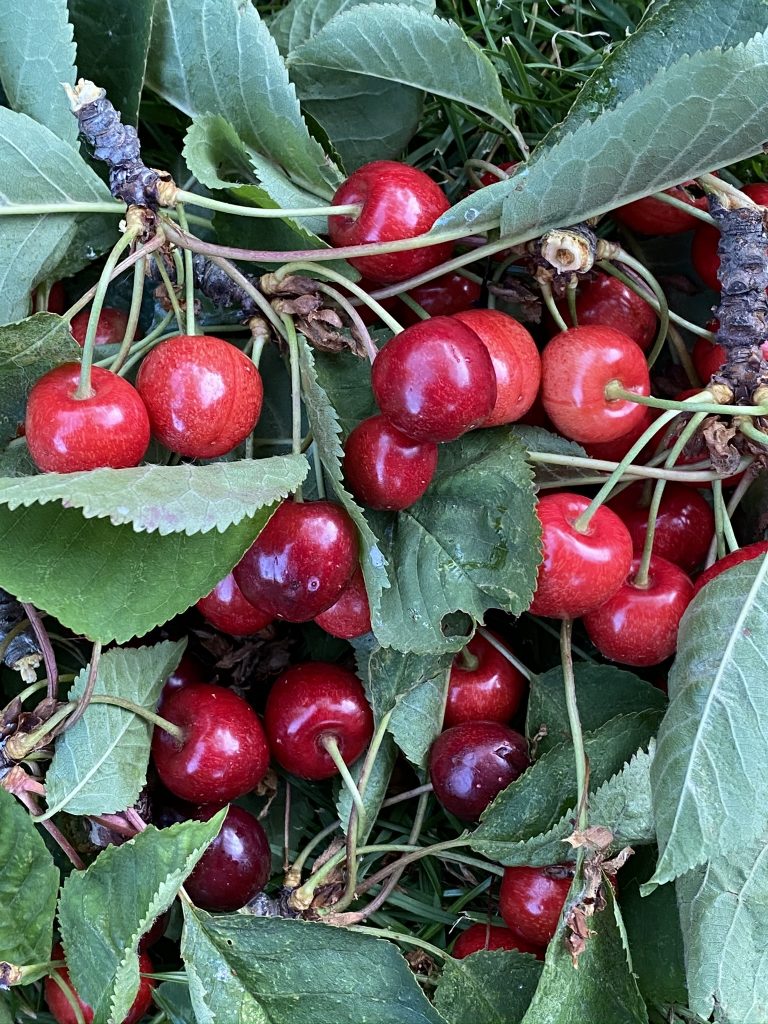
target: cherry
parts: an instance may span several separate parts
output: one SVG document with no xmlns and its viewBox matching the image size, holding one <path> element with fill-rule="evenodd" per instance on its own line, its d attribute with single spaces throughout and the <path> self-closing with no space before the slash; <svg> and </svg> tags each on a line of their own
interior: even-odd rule
<svg viewBox="0 0 768 1024">
<path fill-rule="evenodd" d="M 645 416 L 642 405 L 626 400 L 605 398 L 605 388 L 610 382 L 617 381 L 626 389 L 640 395 L 649 396 L 650 386 L 648 369 L 642 349 L 625 334 L 607 326 L 588 326 L 568 329 L 552 338 L 544 350 L 542 361 L 542 397 L 545 410 L 559 431 L 569 438 L 579 441 L 609 441 L 628 433 Z"/>
<path fill-rule="evenodd" d="M 478 336 L 455 317 L 436 317 L 409 327 L 391 339 L 380 351 L 373 364 L 371 381 L 374 396 L 385 417 L 406 435 L 418 441 L 450 441 L 485 422 L 493 410 L 496 399 L 496 383 L 492 360 L 487 348 Z"/>
<path fill-rule="evenodd" d="M 588 634 L 593 643 L 606 658 L 624 664 L 635 666 L 650 666 L 660 663 L 673 654 L 676 648 L 678 627 L 683 614 L 693 595 L 693 585 L 689 577 L 676 565 L 659 556 L 651 556 L 648 585 L 642 588 L 635 583 L 635 576 L 639 568 L 639 558 L 633 561 L 630 575 L 620 589 L 599 608 L 585 615 L 584 622 Z"/>
<path fill-rule="evenodd" d="M 408 294 L 417 303 L 432 317 L 440 315 L 452 315 L 472 308 L 479 299 L 482 291 L 480 284 L 454 271 L 410 290 Z M 417 323 L 421 319 L 413 309 L 401 302 L 398 307 L 397 317 L 403 325 L 407 326 Z"/>
<path fill-rule="evenodd" d="M 25 431 L 31 457 L 39 469 L 45 472 L 77 472 L 103 467 L 124 468 L 138 465 L 147 450 L 150 437 L 148 414 L 140 396 L 129 382 L 106 369 L 94 366 L 91 370 L 91 396 L 82 400 L 74 397 L 80 379 L 80 364 L 66 363 L 44 374 L 34 385 L 29 395 L 25 424 Z"/>
<path fill-rule="evenodd" d="M 527 689 L 527 682 L 521 673 L 480 633 L 476 633 L 465 649 L 454 658 L 451 670 L 443 725 L 444 729 L 469 721 L 493 721 L 505 723 L 510 720 L 520 705 Z"/>
<path fill-rule="evenodd" d="M 675 207 L 649 196 L 617 208 L 614 212 L 614 217 L 632 230 L 642 234 L 655 235 L 675 235 L 692 230 L 701 223 L 698 219 Z M 667 194 L 701 210 L 707 210 L 708 204 L 706 196 L 693 197 L 679 185 L 666 190 Z M 685 185 L 692 185 L 694 182 L 686 182 Z"/>
<path fill-rule="evenodd" d="M 726 360 L 726 353 L 724 347 L 705 338 L 700 337 L 696 340 L 692 353 L 692 359 L 696 370 L 704 384 L 708 384 L 712 376 L 719 372 Z"/>
<path fill-rule="evenodd" d="M 159 708 L 170 694 L 190 684 L 206 683 L 206 679 L 201 665 L 186 652 L 182 657 L 176 669 L 166 678 L 160 697 Z"/>
<path fill-rule="evenodd" d="M 573 878 L 573 870 L 567 866 L 554 865 L 543 867 L 510 867 L 505 869 L 500 891 L 499 906 L 502 917 L 510 929 L 526 942 L 540 946 L 546 946 L 554 936 Z"/>
<path fill-rule="evenodd" d="M 196 607 L 206 621 L 219 630 L 232 636 L 248 636 L 265 628 L 272 620 L 272 615 L 257 608 L 245 599 L 231 572 L 223 580 L 219 582 L 211 593 L 197 602 Z"/>
<path fill-rule="evenodd" d="M 164 935 L 170 921 L 171 913 L 169 908 L 156 918 L 148 930 L 140 939 L 138 947 L 139 953 L 143 953 L 157 943 Z"/>
<path fill-rule="evenodd" d="M 539 567 L 536 591 L 529 610 L 535 614 L 563 619 L 578 617 L 599 607 L 622 586 L 630 569 L 632 558 L 632 539 L 626 527 L 615 513 L 605 506 L 598 508 L 584 531 L 577 530 L 574 523 L 589 505 L 589 499 L 577 494 L 563 493 L 547 493 L 538 500 L 537 514 L 542 526 L 543 561 Z"/>
<path fill-rule="evenodd" d="M 118 344 L 123 340 L 128 321 L 128 314 L 122 310 L 110 307 L 103 307 L 99 316 L 95 338 L 95 345 Z M 80 346 L 84 346 L 90 314 L 90 310 L 83 310 L 72 318 L 70 325 L 70 332 Z M 134 338 L 140 338 L 144 335 L 138 330 Z"/>
<path fill-rule="evenodd" d="M 717 275 L 720 263 L 720 259 L 717 251 L 720 238 L 720 233 L 717 228 L 705 223 L 700 223 L 696 229 L 691 244 L 691 261 L 697 273 L 707 287 L 716 291 L 720 291 L 720 282 Z"/>
<path fill-rule="evenodd" d="M 522 735 L 497 722 L 481 721 L 469 721 L 443 731 L 433 743 L 429 757 L 429 772 L 435 796 L 446 810 L 463 820 L 476 820 L 498 794 L 521 775 L 530 765 L 527 742 Z"/>
<path fill-rule="evenodd" d="M 142 362 L 135 384 L 147 407 L 154 436 L 170 450 L 189 458 L 211 458 L 228 453 L 251 433 L 261 413 L 263 388 L 258 370 L 247 356 L 233 345 L 216 337 L 180 335 L 159 343 Z"/>
<path fill-rule="evenodd" d="M 740 190 L 750 197 L 753 201 L 759 205 L 768 205 L 768 183 L 760 182 L 743 185 Z"/>
<path fill-rule="evenodd" d="M 487 171 L 480 175 L 479 180 L 481 184 L 480 187 L 486 187 L 505 179 L 501 178 L 491 171 Z M 518 165 L 517 161 L 502 162 L 498 166 L 499 170 L 506 172 L 513 172 Z M 472 194 L 480 189 L 474 186 L 470 186 L 466 191 L 467 195 Z"/>
<path fill-rule="evenodd" d="M 541 946 L 526 942 L 509 929 L 504 927 L 478 923 L 473 924 L 459 935 L 453 946 L 452 955 L 455 959 L 462 959 L 480 950 L 495 950 L 500 949 L 513 950 L 534 955 L 541 961 L 545 957 Z"/>
<path fill-rule="evenodd" d="M 51 286 L 48 297 L 47 307 L 47 311 L 53 313 L 60 315 L 64 313 L 67 307 L 66 302 L 66 295 L 64 286 L 62 282 L 58 281 Z"/>
<path fill-rule="evenodd" d="M 602 441 L 584 442 L 583 446 L 591 458 L 618 462 L 627 454 L 630 449 L 658 416 L 660 411 L 649 407 L 643 407 L 644 415 L 628 433 L 610 441 Z M 646 452 L 652 447 L 653 439 L 641 451 L 635 461 L 641 461 Z"/>
<path fill-rule="evenodd" d="M 271 873 L 271 850 L 266 833 L 257 819 L 242 807 L 230 806 L 219 833 L 202 856 L 184 884 L 190 899 L 200 908 L 211 911 L 235 911 L 246 905 L 265 885 Z M 221 808 L 218 804 L 200 807 L 194 815 L 196 820 L 207 821 Z"/>
<path fill-rule="evenodd" d="M 697 490 L 680 483 L 668 482 L 665 487 L 656 519 L 654 538 L 654 553 L 678 565 L 687 572 L 697 567 L 705 557 L 714 531 L 714 514 L 709 504 Z M 636 554 L 642 553 L 647 531 L 647 520 L 652 491 L 641 481 L 631 485 L 610 501 L 609 505 L 620 517 L 629 530 Z"/>
<path fill-rule="evenodd" d="M 234 570 L 234 577 L 244 596 L 253 605 L 274 617 L 294 622 L 307 621 L 331 607 L 338 599 L 350 580 L 358 563 L 358 542 L 355 526 L 343 508 L 325 500 L 303 503 L 284 500 Z"/>
<path fill-rule="evenodd" d="M 518 421 L 532 406 L 539 391 L 541 380 L 541 362 L 538 350 L 529 332 L 511 316 L 496 310 L 478 309 L 455 314 L 455 318 L 475 332 L 488 349 L 496 376 L 497 398 L 490 415 L 481 426 L 490 427 Z"/>
<path fill-rule="evenodd" d="M 401 510 L 417 502 L 428 488 L 437 466 L 438 452 L 436 443 L 414 441 L 395 427 L 384 416 L 378 415 L 360 422 L 350 433 L 344 446 L 343 468 L 345 480 L 351 492 L 369 508 L 381 510 Z"/>
<path fill-rule="evenodd" d="M 77 1013 L 73 1008 L 67 995 L 55 980 L 50 976 L 45 979 L 44 994 L 49 1011 L 59 1024 L 78 1024 Z M 138 992 L 127 1016 L 123 1019 L 122 1024 L 136 1024 L 144 1016 L 152 1002 L 153 992 L 156 982 L 152 979 L 141 977 Z M 71 996 L 77 1004 L 85 1024 L 92 1024 L 94 1013 L 91 1007 L 82 1000 L 75 990 L 66 967 L 56 969 L 58 975 L 69 988 Z M 142 974 L 152 973 L 155 967 L 148 955 L 142 952 L 139 956 L 139 969 Z M 57 960 L 64 959 L 63 948 L 57 943 L 52 950 L 52 959 Z"/>
<path fill-rule="evenodd" d="M 321 662 L 308 662 L 290 667 L 274 684 L 269 694 L 265 710 L 265 726 L 274 757 L 285 770 L 302 778 L 314 780 L 329 778 L 338 771 L 324 744 L 334 740 L 344 761 L 350 765 L 361 755 L 371 738 L 373 730 L 373 718 L 360 680 L 351 672 L 337 665 Z"/>
<path fill-rule="evenodd" d="M 439 217 L 449 209 L 450 202 L 438 185 L 420 169 L 392 161 L 382 160 L 366 164 L 354 171 L 340 187 L 333 198 L 333 205 L 362 204 L 358 216 L 341 215 L 328 217 L 328 231 L 334 247 L 394 241 L 426 234 Z M 370 280 L 379 284 L 395 283 L 427 271 L 449 259 L 452 251 L 452 242 L 391 253 L 350 259 L 350 263 Z"/>
<path fill-rule="evenodd" d="M 371 631 L 370 608 L 362 570 L 358 567 L 341 595 L 333 605 L 314 619 L 315 623 L 330 634 L 343 639 L 353 639 Z"/>
<path fill-rule="evenodd" d="M 180 798 L 195 803 L 226 802 L 253 790 L 263 778 L 269 766 L 269 751 L 265 734 L 257 715 L 246 701 L 230 690 L 214 685 L 192 683 L 170 694 L 163 702 L 162 717 L 182 729 L 184 737 L 181 742 L 158 726 L 153 730 L 152 757 L 160 779 L 169 791 Z"/>
<path fill-rule="evenodd" d="M 650 348 L 657 334 L 658 321 L 655 311 L 644 299 L 617 278 L 609 274 L 599 273 L 591 280 L 583 282 L 579 287 L 576 298 L 576 313 L 579 327 L 598 324 L 612 327 L 626 334 L 645 352 Z"/>
<path fill-rule="evenodd" d="M 734 566 L 761 556 L 768 551 L 768 541 L 759 541 L 731 552 L 704 569 L 694 582 L 693 597 L 710 581 Z"/>
</svg>

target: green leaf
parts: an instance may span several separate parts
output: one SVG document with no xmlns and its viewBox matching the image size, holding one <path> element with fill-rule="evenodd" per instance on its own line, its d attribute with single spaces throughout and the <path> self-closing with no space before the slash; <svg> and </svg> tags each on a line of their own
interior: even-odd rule
<svg viewBox="0 0 768 1024">
<path fill-rule="evenodd" d="M 364 845 L 375 823 L 386 795 L 397 754 L 394 741 L 388 733 L 383 739 L 376 754 L 373 766 L 363 796 L 363 804 L 366 810 L 366 817 L 362 828 L 358 830 L 359 845 Z M 336 807 L 340 823 L 345 834 L 352 809 L 352 800 L 348 788 L 340 783 L 337 790 Z M 365 758 L 363 754 L 351 769 L 353 778 L 358 782 Z"/>
<path fill-rule="evenodd" d="M 315 370 L 319 385 L 322 387 L 336 412 L 338 421 L 345 438 L 360 421 L 376 414 L 377 411 L 371 388 L 371 376 L 370 367 L 367 361 L 348 353 L 334 353 L 314 352 Z"/>
<path fill-rule="evenodd" d="M 368 6 L 372 3 L 386 2 L 384 0 L 295 0 L 285 6 L 281 12 L 270 22 L 270 30 L 283 50 L 287 53 L 312 40 L 323 27 L 333 18 L 354 8 Z M 435 0 L 391 0 L 391 2 L 430 13 L 434 12 Z M 277 33 L 274 27 L 279 22 Z M 280 42 L 284 38 L 284 46 Z"/>
<path fill-rule="evenodd" d="M 75 47 L 69 22 L 66 0 L 42 0 L 34 5 L 5 5 L 0 23 L 0 81 L 11 109 L 28 115 L 72 147 L 76 147 L 78 131 L 77 121 L 71 111 L 69 102 L 62 84 L 75 85 Z"/>
<path fill-rule="evenodd" d="M 650 885 L 671 880 L 714 857 L 730 852 L 734 857 L 765 830 L 768 795 L 768 755 L 766 745 L 768 710 L 764 697 L 764 681 L 768 667 L 768 557 L 743 563 L 721 574 L 697 595 L 684 615 L 679 632 L 677 656 L 669 676 L 670 706 L 659 733 L 657 754 L 652 773 L 653 798 L 661 857 Z"/>
<path fill-rule="evenodd" d="M 261 1008 L 238 978 L 237 974 L 222 957 L 205 930 L 197 912 L 184 902 L 184 926 L 181 945 L 181 954 L 185 963 L 189 986 L 189 995 L 197 1024 L 268 1024 L 268 1019 Z"/>
<path fill-rule="evenodd" d="M 157 532 L 162 536 L 173 534 L 204 534 L 215 530 L 220 533 L 254 515 L 258 510 L 292 494 L 305 478 L 309 467 L 304 456 L 285 455 L 266 459 L 214 463 L 202 466 L 183 464 L 176 466 L 145 465 L 127 469 L 104 469 L 68 474 L 49 473 L 30 478 L 0 478 L 0 502 L 12 509 L 58 501 L 66 507 L 80 509 L 86 518 L 104 518 L 117 526 L 131 523 L 135 531 Z"/>
<path fill-rule="evenodd" d="M 106 1024 L 107 1020 L 124 1020 L 135 997 L 139 983 L 138 944 L 141 937 L 156 919 L 172 902 L 181 886 L 221 827 L 227 810 L 223 809 L 206 822 L 186 821 L 161 830 L 151 826 L 123 845 L 107 847 L 86 870 L 73 872 L 64 884 L 59 905 L 59 923 L 68 967 L 76 990 L 94 1010 L 94 1024 Z"/>
<path fill-rule="evenodd" d="M 512 431 L 528 451 L 561 456 L 573 456 L 586 459 L 589 455 L 581 445 L 552 433 L 541 427 L 525 425 L 515 425 Z M 552 464 L 548 464 L 537 461 L 532 463 L 534 469 L 536 485 L 540 486 L 547 484 L 578 480 L 581 477 L 593 477 L 596 471 Z"/>
<path fill-rule="evenodd" d="M 168 1024 L 198 1024 L 192 1005 L 188 986 L 182 983 L 168 981 L 160 984 L 154 991 L 153 1000 L 157 1007 L 163 1011 L 168 1019 Z"/>
<path fill-rule="evenodd" d="M 79 511 L 52 505 L 12 511 L 0 506 L 0 586 L 55 616 L 62 624 L 92 640 L 125 642 L 164 623 L 205 595 L 235 566 L 268 519 L 273 507 L 268 507 L 221 534 L 195 535 L 174 534 L 164 537 L 156 533 L 135 533 L 130 525 L 114 527 L 106 520 L 86 520 Z"/>
<path fill-rule="evenodd" d="M 27 810 L 9 793 L 0 786 L 0 958 L 19 967 L 47 961 L 50 957 L 53 925 L 59 882 L 59 873 Z"/>
<path fill-rule="evenodd" d="M 296 919 L 260 918 L 237 914 L 214 917 L 185 905 L 187 928 L 192 917 L 210 944 L 204 949 L 199 945 L 200 958 L 189 957 L 188 967 L 202 979 L 217 978 L 224 986 L 231 971 L 236 977 L 235 1001 L 242 989 L 251 995 L 262 1014 L 252 1019 L 259 1024 L 313 1024 L 324 1021 L 340 1024 L 445 1024 L 442 1018 L 423 995 L 405 960 L 393 944 L 361 933 Z M 203 1024 L 215 1018 L 199 1016 Z M 218 1019 L 229 1024 L 231 1017 L 223 1016 Z"/>
<path fill-rule="evenodd" d="M 508 950 L 479 951 L 461 960 L 451 959 L 446 962 L 435 995 L 435 1007 L 450 1024 L 520 1024 L 536 989 L 542 970 L 540 962 L 531 955 Z"/>
<path fill-rule="evenodd" d="M 46 776 L 46 795 L 49 808 L 65 809 L 68 813 L 78 815 L 98 815 L 120 811 L 134 804 L 145 784 L 152 732 L 151 724 L 130 711 L 117 706 L 91 703 L 82 718 L 62 734 L 56 742 L 54 756 Z M 165 679 L 177 667 L 187 641 L 183 640 L 175 643 L 163 642 L 150 647 L 106 650 L 100 658 L 94 694 L 119 697 L 154 712 Z M 68 700 L 76 700 L 83 694 L 88 668 L 82 670 L 69 693 Z"/>
</svg>

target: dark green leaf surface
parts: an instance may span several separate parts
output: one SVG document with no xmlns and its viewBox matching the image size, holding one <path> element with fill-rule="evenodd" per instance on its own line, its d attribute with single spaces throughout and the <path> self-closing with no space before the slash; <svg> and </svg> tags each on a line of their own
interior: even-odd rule
<svg viewBox="0 0 768 1024">
<path fill-rule="evenodd" d="M 451 959 L 446 962 L 435 995 L 435 1007 L 450 1024 L 520 1024 L 536 989 L 542 970 L 542 964 L 531 955 L 505 950 L 480 951 L 460 960 Z"/>
<path fill-rule="evenodd" d="M 389 728 L 399 748 L 413 764 L 421 768 L 426 768 L 430 748 L 442 729 L 452 659 L 445 657 L 440 669 L 422 680 L 400 698 L 394 708 Z"/>
<path fill-rule="evenodd" d="M 154 1004 L 166 1014 L 169 1024 L 198 1024 L 191 1001 L 188 987 L 185 983 L 163 982 L 154 991 Z"/>
<path fill-rule="evenodd" d="M 514 436 L 518 438 L 529 452 L 544 453 L 559 456 L 572 456 L 587 459 L 587 453 L 581 445 L 552 433 L 542 427 L 523 425 L 515 425 L 512 429 Z M 548 483 L 577 480 L 581 477 L 593 477 L 597 471 L 589 469 L 578 469 L 571 466 L 562 466 L 532 461 L 537 485 L 541 486 Z"/>
<path fill-rule="evenodd" d="M 376 414 L 377 410 L 371 389 L 371 373 L 368 362 L 349 353 L 332 354 L 315 351 L 314 356 L 317 381 L 326 393 L 337 414 L 338 419 L 344 438 L 362 420 Z"/>
<path fill-rule="evenodd" d="M 390 735 L 385 735 L 378 750 L 363 796 L 363 803 L 366 810 L 366 818 L 362 828 L 358 828 L 359 845 L 364 845 L 375 823 L 388 788 L 397 753 L 393 739 Z M 340 823 L 345 834 L 352 809 L 352 801 L 348 788 L 340 783 L 337 792 L 336 807 Z M 353 778 L 358 782 L 365 757 L 363 754 L 351 770 Z"/>
<path fill-rule="evenodd" d="M 199 913 L 185 903 L 183 907 L 184 921 L 181 949 L 189 983 L 189 995 L 197 1024 L 255 1024 L 267 1024 L 268 1018 L 212 942 L 204 927 L 205 916 L 200 920 Z"/>
<path fill-rule="evenodd" d="M 383 0 L 293 0 L 283 6 L 281 10 L 271 21 L 269 26 L 281 49 L 286 54 L 313 39 L 320 30 L 334 17 L 358 7 L 364 7 Z M 391 0 L 403 6 L 421 10 L 430 13 L 434 12 L 435 0 Z"/>
</svg>

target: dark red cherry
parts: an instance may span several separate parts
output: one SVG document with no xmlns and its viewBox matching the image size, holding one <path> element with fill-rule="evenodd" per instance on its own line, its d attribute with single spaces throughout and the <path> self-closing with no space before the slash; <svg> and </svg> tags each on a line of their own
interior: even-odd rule
<svg viewBox="0 0 768 1024">
<path fill-rule="evenodd" d="M 185 739 L 180 743 L 160 727 L 155 727 L 152 743 L 152 758 L 161 781 L 172 794 L 193 803 L 226 802 L 253 790 L 263 778 L 269 766 L 269 750 L 265 734 L 258 717 L 247 702 L 230 690 L 210 684 L 190 684 L 168 695 L 163 704 L 162 717 L 181 728 Z"/>
<path fill-rule="evenodd" d="M 726 352 L 722 345 L 710 342 L 707 338 L 698 337 L 696 341 L 692 353 L 692 357 L 695 368 L 705 387 L 709 382 L 712 376 L 719 372 L 726 360 Z"/>
<path fill-rule="evenodd" d="M 439 442 L 452 440 L 485 422 L 490 415 L 496 400 L 496 381 L 492 360 L 487 348 L 478 336 L 455 317 L 436 317 L 412 326 L 390 340 L 380 351 L 373 364 L 371 381 L 374 396 L 385 417 L 405 434 L 415 440 Z"/>
<path fill-rule="evenodd" d="M 717 228 L 705 223 L 700 223 L 697 227 L 691 243 L 691 260 L 697 273 L 707 287 L 716 291 L 720 291 L 720 282 L 717 274 L 720 263 L 718 252 L 718 246 L 720 239 L 720 233 Z"/>
<path fill-rule="evenodd" d="M 258 820 L 246 810 L 237 806 L 230 806 L 219 833 L 207 849 L 184 884 L 190 899 L 200 908 L 211 911 L 235 911 L 246 905 L 265 885 L 271 873 L 271 852 L 267 835 Z M 193 818 L 203 821 L 209 820 L 221 807 L 217 804 L 200 807 Z"/>
<path fill-rule="evenodd" d="M 337 191 L 333 199 L 333 205 L 361 204 L 360 213 L 355 217 L 347 215 L 331 216 L 328 220 L 329 237 L 335 247 L 394 241 L 426 234 L 439 217 L 449 209 L 450 202 L 438 185 L 423 171 L 405 164 L 383 160 L 364 165 L 351 174 Z M 397 283 L 429 270 L 450 259 L 452 242 L 432 246 L 351 259 L 350 263 L 370 280 L 379 284 Z"/>
<path fill-rule="evenodd" d="M 25 424 L 26 439 L 33 460 L 39 469 L 45 472 L 77 472 L 104 467 L 126 468 L 138 465 L 147 450 L 150 437 L 148 414 L 140 396 L 129 382 L 106 369 L 94 366 L 91 370 L 91 397 L 77 400 L 74 395 L 79 383 L 80 364 L 66 363 L 44 374 L 32 388 L 28 400 Z"/>
<path fill-rule="evenodd" d="M 253 605 L 274 617 L 294 622 L 307 621 L 331 607 L 338 599 L 350 580 L 358 564 L 358 543 L 355 525 L 342 507 L 327 501 L 301 502 L 283 501 L 234 570 L 234 577 L 244 596 Z"/>
<path fill-rule="evenodd" d="M 757 182 L 743 185 L 740 190 L 750 197 L 753 201 L 759 205 L 768 205 L 768 183 L 762 182 Z"/>
<path fill-rule="evenodd" d="M 702 222 L 693 216 L 658 199 L 649 196 L 618 208 L 614 212 L 614 217 L 632 230 L 642 234 L 655 235 L 673 235 L 692 230 Z M 708 205 L 706 196 L 693 196 L 680 185 L 664 190 L 670 195 L 690 205 L 702 210 L 707 210 Z M 694 182 L 685 182 L 685 186 L 692 186 Z"/>
<path fill-rule="evenodd" d="M 437 466 L 438 452 L 436 443 L 414 441 L 394 426 L 381 414 L 362 421 L 350 433 L 344 445 L 343 473 L 349 489 L 360 502 L 370 508 L 381 510 L 402 510 L 420 499 L 429 486 Z"/>
<path fill-rule="evenodd" d="M 529 767 L 530 761 L 526 738 L 498 722 L 470 721 L 443 731 L 433 743 L 429 757 L 429 772 L 435 796 L 446 810 L 463 820 L 476 820 L 495 797 Z"/>
<path fill-rule="evenodd" d="M 680 483 L 668 482 L 665 487 L 656 521 L 653 549 L 654 553 L 678 565 L 687 572 L 696 568 L 706 556 L 715 527 L 713 509 L 697 490 Z M 617 513 L 629 530 L 636 555 L 642 553 L 647 531 L 647 520 L 652 491 L 642 481 L 631 485 L 609 502 L 610 508 Z"/>
<path fill-rule="evenodd" d="M 192 683 L 198 684 L 207 682 L 202 666 L 186 652 L 182 657 L 177 667 L 168 677 L 163 686 L 159 703 L 161 705 L 170 694 Z"/>
<path fill-rule="evenodd" d="M 526 942 L 540 946 L 546 946 L 554 936 L 573 878 L 573 869 L 567 866 L 554 865 L 543 867 L 510 867 L 505 869 L 500 892 L 499 905 L 501 916 L 512 931 Z"/>
<path fill-rule="evenodd" d="M 59 1024 L 78 1024 L 78 1017 L 67 994 L 53 978 L 49 976 L 44 981 L 44 995 L 49 1011 Z M 156 983 L 153 979 L 141 977 L 138 992 L 127 1016 L 122 1020 L 122 1024 L 136 1024 L 144 1016 L 152 1002 L 154 988 Z M 76 1003 L 85 1024 L 92 1024 L 94 1017 L 93 1009 L 81 999 L 75 990 L 66 967 L 58 968 L 56 972 L 69 990 L 69 994 Z M 142 952 L 139 956 L 139 969 L 142 974 L 154 973 L 154 966 L 148 955 Z M 63 948 L 57 943 L 52 950 L 52 959 L 57 960 L 64 959 Z"/>
<path fill-rule="evenodd" d="M 609 274 L 599 273 L 593 279 L 580 284 L 576 298 L 576 311 L 579 327 L 598 324 L 612 327 L 627 335 L 645 352 L 650 348 L 657 334 L 658 320 L 655 311 L 644 299 L 618 279 Z"/>
<path fill-rule="evenodd" d="M 731 552 L 723 557 L 701 572 L 694 582 L 693 597 L 697 594 L 708 582 L 734 566 L 761 556 L 768 552 L 768 541 L 759 541 Z"/>
<path fill-rule="evenodd" d="M 634 579 L 639 567 L 639 559 L 634 560 L 628 578 L 618 591 L 600 607 L 584 616 L 584 623 L 589 637 L 604 657 L 622 664 L 637 666 L 650 666 L 660 663 L 673 654 L 676 648 L 679 622 L 693 595 L 693 585 L 690 579 L 677 565 L 654 555 L 651 559 L 648 584 L 644 587 L 637 586 Z"/>
<path fill-rule="evenodd" d="M 658 417 L 660 411 L 649 407 L 643 407 L 644 415 L 628 433 L 610 441 L 604 441 L 584 442 L 583 446 L 591 458 L 618 462 L 625 456 L 633 445 Z M 652 438 L 633 461 L 642 462 L 646 453 L 651 454 L 652 445 L 656 439 Z"/>
<path fill-rule="evenodd" d="M 64 313 L 67 307 L 66 300 L 66 294 L 64 286 L 61 280 L 53 283 L 48 294 L 47 311 L 53 313 L 60 315 Z"/>
<path fill-rule="evenodd" d="M 577 530 L 574 524 L 589 505 L 589 499 L 580 495 L 565 493 L 546 493 L 538 501 L 537 512 L 542 528 L 543 561 L 539 568 L 536 591 L 529 610 L 535 614 L 562 619 L 575 618 L 599 607 L 621 587 L 630 569 L 632 558 L 632 539 L 626 527 L 615 513 L 604 506 L 597 509 L 584 532 Z"/>
<path fill-rule="evenodd" d="M 408 291 L 409 296 L 425 310 L 431 317 L 452 315 L 472 308 L 479 301 L 482 290 L 480 284 L 455 272 L 442 276 Z M 419 322 L 421 318 L 413 309 L 401 302 L 398 306 L 396 316 L 405 327 Z"/>
<path fill-rule="evenodd" d="M 251 433 L 261 413 L 263 390 L 260 375 L 252 361 L 238 348 L 216 337 L 180 335 L 166 340 L 155 347 L 143 361 L 136 379 L 136 387 L 148 409 L 153 435 L 167 448 L 183 456 L 194 458 L 211 458 L 228 453 Z"/>
<path fill-rule="evenodd" d="M 286 771 L 306 779 L 318 780 L 331 777 L 338 771 L 323 743 L 329 739 L 335 740 L 344 761 L 350 765 L 362 754 L 372 736 L 373 718 L 360 680 L 351 672 L 337 665 L 321 662 L 309 662 L 291 667 L 275 682 L 268 696 L 265 712 L 265 726 L 274 758 Z"/>
<path fill-rule="evenodd" d="M 167 929 L 171 916 L 170 908 L 156 918 L 148 930 L 144 934 L 139 941 L 139 953 L 143 953 L 157 943 L 164 935 Z"/>
<path fill-rule="evenodd" d="M 205 619 L 218 630 L 233 636 L 248 636 L 265 628 L 272 620 L 273 616 L 257 608 L 245 599 L 232 574 L 231 573 L 219 582 L 211 593 L 197 602 L 196 607 Z"/>
<path fill-rule="evenodd" d="M 103 307 L 100 314 L 96 330 L 95 345 L 118 344 L 123 341 L 128 321 L 128 315 L 125 311 L 110 307 Z M 82 346 L 84 345 L 91 310 L 83 310 L 72 318 L 70 325 L 70 331 L 75 340 Z M 137 330 L 135 337 L 137 339 L 143 336 L 141 332 Z"/>
<path fill-rule="evenodd" d="M 516 935 L 509 929 L 504 927 L 477 923 L 472 925 L 460 934 L 453 945 L 452 956 L 456 959 L 462 959 L 478 951 L 503 949 L 532 954 L 539 960 L 543 960 L 544 954 L 542 947 L 528 942 Z"/>
<path fill-rule="evenodd" d="M 450 675 L 446 707 L 443 722 L 444 729 L 469 721 L 494 721 L 505 723 L 509 721 L 518 709 L 527 690 L 527 682 L 520 672 L 480 633 L 476 633 L 465 649 L 454 658 Z"/>
<path fill-rule="evenodd" d="M 330 634 L 343 639 L 353 639 L 371 631 L 370 608 L 362 570 L 358 567 L 341 595 L 333 605 L 314 619 L 315 623 Z"/>
</svg>

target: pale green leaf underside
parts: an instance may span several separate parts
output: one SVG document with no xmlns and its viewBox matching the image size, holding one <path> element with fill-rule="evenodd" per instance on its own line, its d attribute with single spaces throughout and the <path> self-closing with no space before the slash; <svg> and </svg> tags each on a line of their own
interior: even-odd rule
<svg viewBox="0 0 768 1024">
<path fill-rule="evenodd" d="M 332 18 L 356 8 L 369 6 L 383 0 L 296 0 L 286 5 L 270 24 L 270 29 L 281 44 L 279 36 L 285 36 L 285 51 L 289 52 L 312 40 L 320 30 L 324 28 Z M 434 0 L 409 0 L 399 5 L 433 13 L 435 6 Z M 282 23 L 276 34 L 274 27 L 278 21 Z M 399 0 L 392 0 L 394 4 Z"/>
</svg>

